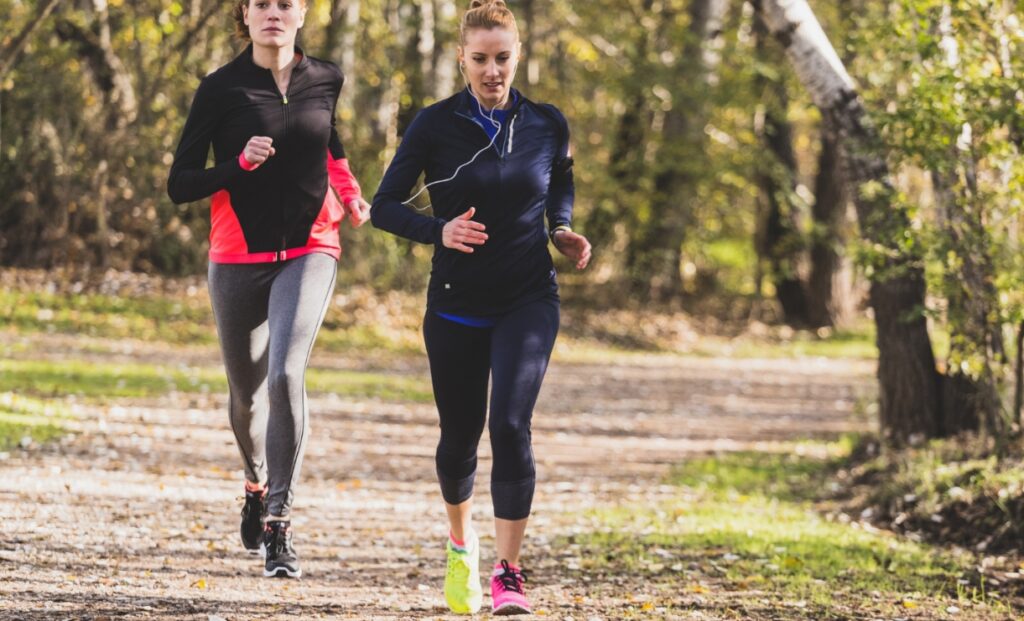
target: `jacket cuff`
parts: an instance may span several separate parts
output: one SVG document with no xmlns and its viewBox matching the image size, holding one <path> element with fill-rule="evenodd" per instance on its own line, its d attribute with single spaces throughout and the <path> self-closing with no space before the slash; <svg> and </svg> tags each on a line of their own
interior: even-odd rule
<svg viewBox="0 0 1024 621">
<path fill-rule="evenodd" d="M 349 166 L 347 158 L 335 159 L 332 154 L 328 152 L 327 164 L 329 180 L 343 203 L 346 204 L 353 200 L 361 197 L 361 189 Z"/>
<path fill-rule="evenodd" d="M 250 171 L 257 167 L 256 165 L 249 162 L 245 157 L 243 152 L 238 155 L 238 162 L 241 168 L 246 171 Z"/>
<path fill-rule="evenodd" d="M 441 218 L 435 218 L 435 227 L 433 233 L 434 241 L 435 245 L 443 246 L 443 231 L 444 227 L 447 223 L 447 221 Z"/>
</svg>

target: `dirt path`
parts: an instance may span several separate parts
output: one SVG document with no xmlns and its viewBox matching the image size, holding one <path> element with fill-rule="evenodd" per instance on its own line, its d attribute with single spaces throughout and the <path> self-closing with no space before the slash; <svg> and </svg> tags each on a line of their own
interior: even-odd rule
<svg viewBox="0 0 1024 621">
<path fill-rule="evenodd" d="M 188 396 L 76 406 L 70 426 L 75 433 L 60 444 L 10 453 L 0 464 L 0 619 L 197 619 L 201 620 L 354 618 L 373 619 L 447 618 L 442 597 L 444 528 L 431 455 L 438 434 L 432 405 L 343 399 L 320 393 L 311 400 L 313 430 L 296 504 L 296 541 L 306 575 L 300 582 L 257 578 L 260 563 L 242 551 L 236 535 L 241 475 L 221 396 L 197 400 Z M 819 360 L 747 361 L 650 357 L 615 366 L 558 362 L 553 365 L 535 417 L 534 438 L 540 480 L 525 561 L 533 571 L 532 598 L 542 616 L 559 619 L 619 619 L 648 587 L 627 575 L 605 584 L 579 584 L 565 570 L 568 556 L 550 547 L 552 539 L 588 527 L 580 511 L 604 505 L 678 498 L 679 490 L 659 484 L 669 466 L 689 453 L 746 448 L 770 450 L 784 440 L 865 428 L 868 424 L 854 414 L 856 402 L 871 395 L 873 364 Z M 664 615 L 660 618 L 723 619 L 721 606 L 707 605 L 680 590 L 661 595 L 694 608 L 684 616 Z M 490 501 L 484 484 L 479 491 L 478 523 L 486 533 Z M 426 377 L 422 360 L 397 363 L 391 372 Z M 483 445 L 480 481 L 488 481 L 489 450 Z M 315 364 L 357 366 L 359 362 L 324 359 Z M 761 618 L 752 610 L 733 618 Z M 493 542 L 484 538 L 485 562 Z"/>
</svg>

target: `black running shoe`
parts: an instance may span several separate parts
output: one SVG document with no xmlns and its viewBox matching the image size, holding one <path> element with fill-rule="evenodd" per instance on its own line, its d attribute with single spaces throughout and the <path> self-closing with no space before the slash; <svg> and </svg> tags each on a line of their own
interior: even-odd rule
<svg viewBox="0 0 1024 621">
<path fill-rule="evenodd" d="M 298 557 L 292 545 L 292 534 L 289 521 L 267 521 L 263 536 L 263 544 L 266 554 L 264 577 L 285 577 L 298 578 L 302 576 L 298 561 Z"/>
<path fill-rule="evenodd" d="M 241 511 L 241 517 L 240 534 L 243 545 L 250 554 L 256 554 L 260 552 L 264 527 L 263 520 L 266 514 L 266 505 L 265 500 L 266 490 L 251 491 L 247 489 L 245 493 L 245 503 Z"/>
</svg>

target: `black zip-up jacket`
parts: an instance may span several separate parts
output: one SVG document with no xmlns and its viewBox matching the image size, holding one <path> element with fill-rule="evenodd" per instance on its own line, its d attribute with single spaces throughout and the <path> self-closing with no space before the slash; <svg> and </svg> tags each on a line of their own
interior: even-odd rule
<svg viewBox="0 0 1024 621">
<path fill-rule="evenodd" d="M 336 257 L 341 253 L 337 230 L 344 210 L 328 188 L 329 181 L 345 201 L 359 196 L 359 188 L 348 168 L 343 147 L 335 129 L 335 107 L 344 79 L 337 65 L 303 55 L 293 68 L 286 95 L 281 94 L 270 70 L 254 64 L 251 45 L 236 58 L 203 79 L 195 95 L 169 175 L 168 194 L 175 203 L 191 202 L 213 195 L 210 258 L 216 262 L 259 262 L 281 260 L 314 251 L 324 251 Z M 275 153 L 255 170 L 247 170 L 240 155 L 251 136 L 271 136 Z M 205 168 L 211 143 L 214 151 L 215 166 Z"/>
<path fill-rule="evenodd" d="M 454 180 L 429 187 L 433 217 L 403 205 L 422 172 L 426 183 L 450 177 L 456 169 L 491 141 L 473 113 L 476 102 L 468 89 L 422 110 L 410 124 L 373 200 L 371 215 L 374 226 L 409 239 L 435 245 L 427 306 L 434 311 L 475 316 L 494 316 L 558 291 L 545 228 L 545 215 L 549 228 L 571 224 L 574 189 L 568 146 L 568 128 L 563 115 L 552 105 L 533 103 L 516 91 L 517 98 L 492 147 L 459 172 Z M 475 206 L 474 220 L 485 224 L 488 239 L 468 254 L 441 245 L 443 225 Z"/>
</svg>

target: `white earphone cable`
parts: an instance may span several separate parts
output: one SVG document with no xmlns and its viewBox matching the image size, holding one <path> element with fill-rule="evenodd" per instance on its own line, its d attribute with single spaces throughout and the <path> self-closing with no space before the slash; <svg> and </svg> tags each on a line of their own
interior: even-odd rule
<svg viewBox="0 0 1024 621">
<path fill-rule="evenodd" d="M 430 187 L 434 185 L 454 180 L 462 168 L 472 163 L 483 153 L 493 146 L 501 130 L 501 123 L 494 119 L 495 110 L 506 104 L 511 93 L 511 89 L 507 90 L 502 100 L 491 109 L 489 114 L 485 114 L 479 99 L 473 91 L 466 78 L 461 63 L 459 69 L 463 77 L 469 92 L 477 104 L 481 115 L 489 121 L 496 130 L 489 143 L 473 155 L 469 160 L 458 166 L 450 176 L 444 179 L 436 180 L 426 184 L 422 188 L 401 204 L 408 206 L 416 198 Z M 512 148 L 512 131 L 514 131 L 514 120 L 510 127 L 509 144 L 509 154 Z M 430 208 L 431 204 L 421 207 L 412 207 L 417 211 L 424 211 Z"/>
</svg>

